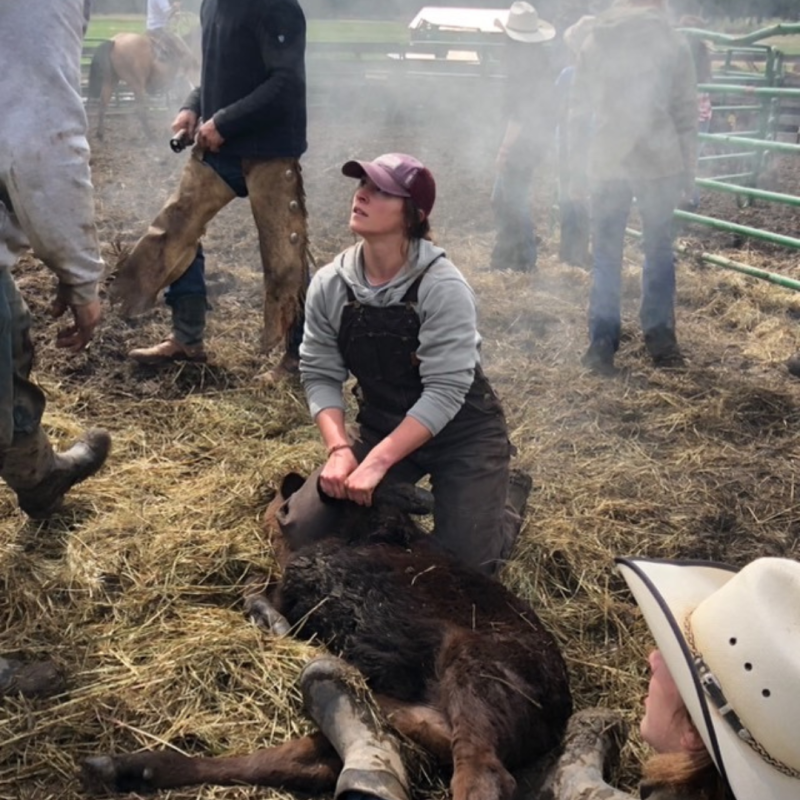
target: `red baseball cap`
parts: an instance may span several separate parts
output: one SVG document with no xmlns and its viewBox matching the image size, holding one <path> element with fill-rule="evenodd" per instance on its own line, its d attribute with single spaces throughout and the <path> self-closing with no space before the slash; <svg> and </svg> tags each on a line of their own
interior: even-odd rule
<svg viewBox="0 0 800 800">
<path fill-rule="evenodd" d="M 410 155 L 398 153 L 383 154 L 372 161 L 350 160 L 342 166 L 342 172 L 345 176 L 359 179 L 365 176 L 369 177 L 378 188 L 390 195 L 410 198 L 418 208 L 424 212 L 426 217 L 430 214 L 435 202 L 436 188 L 434 179 L 430 171 L 419 161 Z"/>
</svg>

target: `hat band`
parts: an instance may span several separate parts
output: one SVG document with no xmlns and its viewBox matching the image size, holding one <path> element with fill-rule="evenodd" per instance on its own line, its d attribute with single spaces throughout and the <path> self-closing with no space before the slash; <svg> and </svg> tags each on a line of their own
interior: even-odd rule
<svg viewBox="0 0 800 800">
<path fill-rule="evenodd" d="M 800 771 L 789 766 L 771 756 L 766 750 L 752 735 L 748 729 L 742 722 L 731 705 L 726 698 L 719 681 L 696 648 L 688 616 L 684 625 L 685 637 L 692 653 L 694 664 L 702 687 L 706 696 L 717 709 L 724 720 L 732 729 L 740 740 L 744 742 L 767 763 L 782 774 L 795 779 L 800 779 Z"/>
</svg>

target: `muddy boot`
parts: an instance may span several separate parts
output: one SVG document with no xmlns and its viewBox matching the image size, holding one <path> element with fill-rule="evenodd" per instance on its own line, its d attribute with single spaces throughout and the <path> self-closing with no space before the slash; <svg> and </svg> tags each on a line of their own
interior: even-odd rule
<svg viewBox="0 0 800 800">
<path fill-rule="evenodd" d="M 173 332 L 165 341 L 151 347 L 134 349 L 128 353 L 129 357 L 140 364 L 149 365 L 158 365 L 181 361 L 204 363 L 208 358 L 203 342 L 206 320 L 207 301 L 205 295 L 186 295 L 172 301 L 172 316 Z"/>
<path fill-rule="evenodd" d="M 360 674 L 340 659 L 328 656 L 315 659 L 306 666 L 300 677 L 305 707 L 344 762 L 333 797 L 346 800 L 345 795 L 352 794 L 370 795 L 381 800 L 409 800 L 408 781 L 397 742 L 389 733 L 381 730 L 367 702 L 359 702 L 356 687 Z"/>
<path fill-rule="evenodd" d="M 199 363 L 204 363 L 209 359 L 202 343 L 195 346 L 183 345 L 171 334 L 165 341 L 151 347 L 133 349 L 128 354 L 129 358 L 142 365 L 160 365 L 180 361 Z"/>
<path fill-rule="evenodd" d="M 63 674 L 52 661 L 47 660 L 24 663 L 15 659 L 7 659 L 0 656 L 0 697 L 7 695 L 22 695 L 26 697 L 48 697 L 62 692 L 65 687 L 65 680 Z"/>
<path fill-rule="evenodd" d="M 644 332 L 645 344 L 655 367 L 660 368 L 682 367 L 685 363 L 684 358 L 679 348 L 674 330 L 665 326 L 660 326 Z"/>
<path fill-rule="evenodd" d="M 256 377 L 256 382 L 263 387 L 273 386 L 288 380 L 295 378 L 299 378 L 300 373 L 299 362 L 299 357 L 293 355 L 286 351 L 276 366 Z"/>
<path fill-rule="evenodd" d="M 581 358 L 581 364 L 586 368 L 597 375 L 608 376 L 614 376 L 617 372 L 614 363 L 616 348 L 614 344 L 611 340 L 604 338 L 600 338 L 593 341 Z"/>
<path fill-rule="evenodd" d="M 285 350 L 278 364 L 273 368 L 256 377 L 256 382 L 265 388 L 292 379 L 300 379 L 300 348 L 302 341 L 305 317 L 302 311 L 292 324 L 287 332 L 285 339 Z"/>
<path fill-rule="evenodd" d="M 522 526 L 528 498 L 533 484 L 532 478 L 522 470 L 514 469 L 509 472 L 506 502 L 501 528 L 502 544 L 499 560 L 495 566 L 495 570 L 510 558 Z"/>
<path fill-rule="evenodd" d="M 33 434 L 17 437 L 6 455 L 0 474 L 17 495 L 20 508 L 33 519 L 43 519 L 58 510 L 66 493 L 75 485 L 96 473 L 103 465 L 109 453 L 111 445 L 111 435 L 103 429 L 95 428 L 87 430 L 70 449 L 63 453 L 55 453 L 47 436 L 39 427 Z"/>
</svg>

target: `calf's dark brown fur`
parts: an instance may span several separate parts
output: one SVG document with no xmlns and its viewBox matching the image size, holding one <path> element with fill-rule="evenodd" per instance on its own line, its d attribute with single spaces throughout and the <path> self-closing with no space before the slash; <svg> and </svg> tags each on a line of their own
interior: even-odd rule
<svg viewBox="0 0 800 800">
<path fill-rule="evenodd" d="M 390 725 L 433 755 L 444 767 L 452 769 L 453 800 L 511 800 L 516 784 L 510 771 L 528 765 L 559 744 L 572 708 L 566 667 L 553 636 L 543 627 L 532 608 L 493 579 L 459 565 L 453 558 L 431 547 L 407 514 L 380 502 L 369 513 L 354 506 L 354 520 L 327 539 L 294 552 L 283 550 L 283 578 L 269 600 L 288 622 L 293 636 L 320 641 L 363 674 Z M 84 784 L 93 791 L 138 791 L 195 784 L 258 784 L 307 793 L 333 791 L 342 763 L 328 741 L 320 733 L 243 756 L 220 758 L 186 757 L 170 751 L 95 757 L 83 763 Z M 298 479 L 286 478 L 281 494 L 288 495 Z"/>
</svg>

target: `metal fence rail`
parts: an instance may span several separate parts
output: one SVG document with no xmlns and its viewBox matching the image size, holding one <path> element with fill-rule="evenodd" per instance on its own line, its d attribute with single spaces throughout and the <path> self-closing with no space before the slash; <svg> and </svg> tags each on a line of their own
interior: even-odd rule
<svg viewBox="0 0 800 800">
<path fill-rule="evenodd" d="M 775 156 L 800 157 L 800 88 L 797 76 L 787 70 L 787 65 L 797 61 L 764 41 L 777 36 L 800 35 L 800 24 L 776 25 L 740 37 L 689 28 L 685 33 L 715 45 L 712 62 L 719 66 L 714 70 L 711 83 L 701 84 L 698 89 L 710 93 L 714 115 L 730 115 L 736 129 L 698 134 L 702 151 L 698 161 L 704 175 L 696 180 L 697 186 L 706 190 L 736 195 L 740 207 L 756 202 L 800 207 L 800 196 L 764 189 L 758 185 Z M 793 249 L 800 249 L 800 238 L 679 209 L 674 216 L 681 221 Z M 706 252 L 697 256 L 704 262 L 800 291 L 800 281 Z M 755 74 L 743 73 L 732 68 L 738 60 L 757 63 L 763 70 Z M 712 148 L 712 152 L 702 152 L 704 148 Z M 788 137 L 794 141 L 780 141 Z"/>
</svg>

